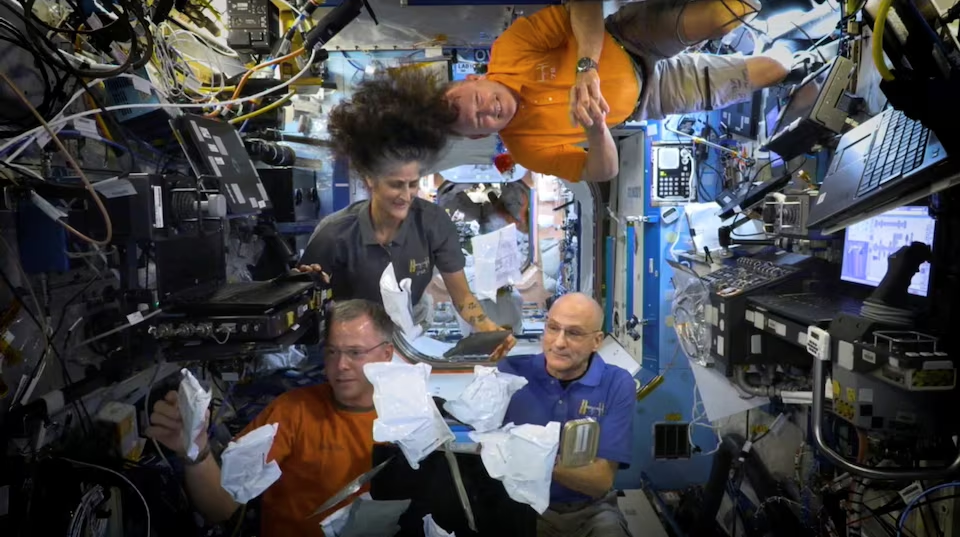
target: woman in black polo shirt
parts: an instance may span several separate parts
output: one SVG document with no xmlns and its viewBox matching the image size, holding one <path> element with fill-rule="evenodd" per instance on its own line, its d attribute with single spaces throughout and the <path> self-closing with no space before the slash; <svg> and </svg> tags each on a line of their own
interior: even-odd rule
<svg viewBox="0 0 960 537">
<path fill-rule="evenodd" d="M 423 69 L 409 68 L 385 72 L 363 81 L 356 87 L 351 99 L 336 106 L 329 114 L 328 127 L 331 143 L 338 154 L 349 159 L 351 167 L 361 177 L 370 197 L 324 218 L 316 228 L 301 259 L 301 270 L 322 271 L 330 277 L 334 299 L 363 298 L 382 303 L 379 281 L 384 270 L 392 261 L 397 282 L 410 278 L 412 304 L 418 304 L 432 277 L 434 266 L 439 270 L 449 293 L 462 317 L 478 331 L 501 330 L 485 313 L 470 289 L 463 270 L 465 263 L 456 228 L 444 209 L 417 196 L 421 171 L 437 159 L 445 148 L 450 127 L 458 115 L 446 105 L 441 85 L 424 79 L 433 77 Z M 501 351 L 505 353 L 516 342 L 511 338 Z M 432 86 L 434 91 L 409 91 Z"/>
</svg>

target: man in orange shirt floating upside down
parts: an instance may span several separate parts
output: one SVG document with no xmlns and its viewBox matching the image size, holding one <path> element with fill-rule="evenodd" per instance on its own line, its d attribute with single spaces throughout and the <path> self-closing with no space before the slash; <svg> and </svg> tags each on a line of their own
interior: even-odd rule
<svg viewBox="0 0 960 537">
<path fill-rule="evenodd" d="M 660 119 L 668 115 L 720 108 L 748 99 L 754 91 L 780 83 L 790 72 L 788 63 L 770 56 L 747 57 L 681 53 L 685 48 L 705 40 L 721 38 L 759 10 L 754 0 L 646 0 L 626 4 L 604 21 L 601 1 L 583 0 L 546 8 L 528 17 L 520 17 L 494 42 L 487 74 L 449 85 L 447 98 L 459 111 L 456 134 L 477 138 L 497 133 L 517 163 L 531 170 L 573 181 L 607 181 L 618 174 L 618 153 L 609 128 L 628 120 Z"/>
</svg>

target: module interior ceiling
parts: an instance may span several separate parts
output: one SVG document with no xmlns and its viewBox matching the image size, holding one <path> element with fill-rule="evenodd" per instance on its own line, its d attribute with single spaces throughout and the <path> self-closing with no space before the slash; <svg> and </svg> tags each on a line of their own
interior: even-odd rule
<svg viewBox="0 0 960 537">
<path fill-rule="evenodd" d="M 402 6 L 400 0 L 368 0 L 380 24 L 376 26 L 365 9 L 360 17 L 349 25 L 324 47 L 328 49 L 406 49 L 423 47 L 427 43 L 434 43 L 440 35 L 446 36 L 445 43 L 437 43 L 433 46 L 489 46 L 493 41 L 512 21 L 515 13 L 519 15 L 533 13 L 546 5 L 454 6 Z M 331 9 L 320 7 L 314 17 L 317 21 Z"/>
</svg>

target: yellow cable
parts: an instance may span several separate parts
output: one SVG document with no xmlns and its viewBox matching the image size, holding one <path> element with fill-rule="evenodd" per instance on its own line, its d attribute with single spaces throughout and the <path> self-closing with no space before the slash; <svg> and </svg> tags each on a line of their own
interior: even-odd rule
<svg viewBox="0 0 960 537">
<path fill-rule="evenodd" d="M 110 141 L 114 141 L 112 136 L 103 119 L 101 114 L 96 114 L 94 118 L 101 131 L 103 137 Z M 96 108 L 95 104 L 92 99 L 88 94 L 85 100 L 87 101 L 88 107 L 92 109 Z"/>
<path fill-rule="evenodd" d="M 41 114 L 34 108 L 21 89 L 4 73 L 0 70 L 0 76 L 3 80 L 40 123 L 63 154 L 67 161 L 79 177 L 103 216 L 106 235 L 103 240 L 95 240 L 82 233 L 62 220 L 57 220 L 58 224 L 77 237 L 86 242 L 100 246 L 105 246 L 112 241 L 113 234 L 112 221 L 99 195 L 76 161 Z"/>
<path fill-rule="evenodd" d="M 888 13 L 894 0 L 882 0 L 878 8 L 873 28 L 872 43 L 872 56 L 875 66 L 884 81 L 891 81 L 895 79 L 894 75 L 889 69 L 886 64 L 883 53 L 883 37 Z"/>
<path fill-rule="evenodd" d="M 291 91 L 276 101 L 264 107 L 254 111 L 229 120 L 229 124 L 236 124 L 255 117 L 284 105 L 294 96 L 295 92 Z"/>
</svg>

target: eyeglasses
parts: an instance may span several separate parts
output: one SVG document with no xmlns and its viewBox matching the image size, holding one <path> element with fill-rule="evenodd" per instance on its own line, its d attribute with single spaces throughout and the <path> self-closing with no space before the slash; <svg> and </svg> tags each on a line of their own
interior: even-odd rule
<svg viewBox="0 0 960 537">
<path fill-rule="evenodd" d="M 544 331 L 546 336 L 553 338 L 559 337 L 562 332 L 568 340 L 575 342 L 583 342 L 589 337 L 601 331 L 599 330 L 586 330 L 579 328 L 566 328 L 552 321 L 547 321 Z"/>
<path fill-rule="evenodd" d="M 355 361 L 363 357 L 369 353 L 389 343 L 388 341 L 384 341 L 374 346 L 366 349 L 338 349 L 330 347 L 327 347 L 325 357 L 331 359 L 338 359 L 341 355 L 352 361 Z"/>
</svg>

